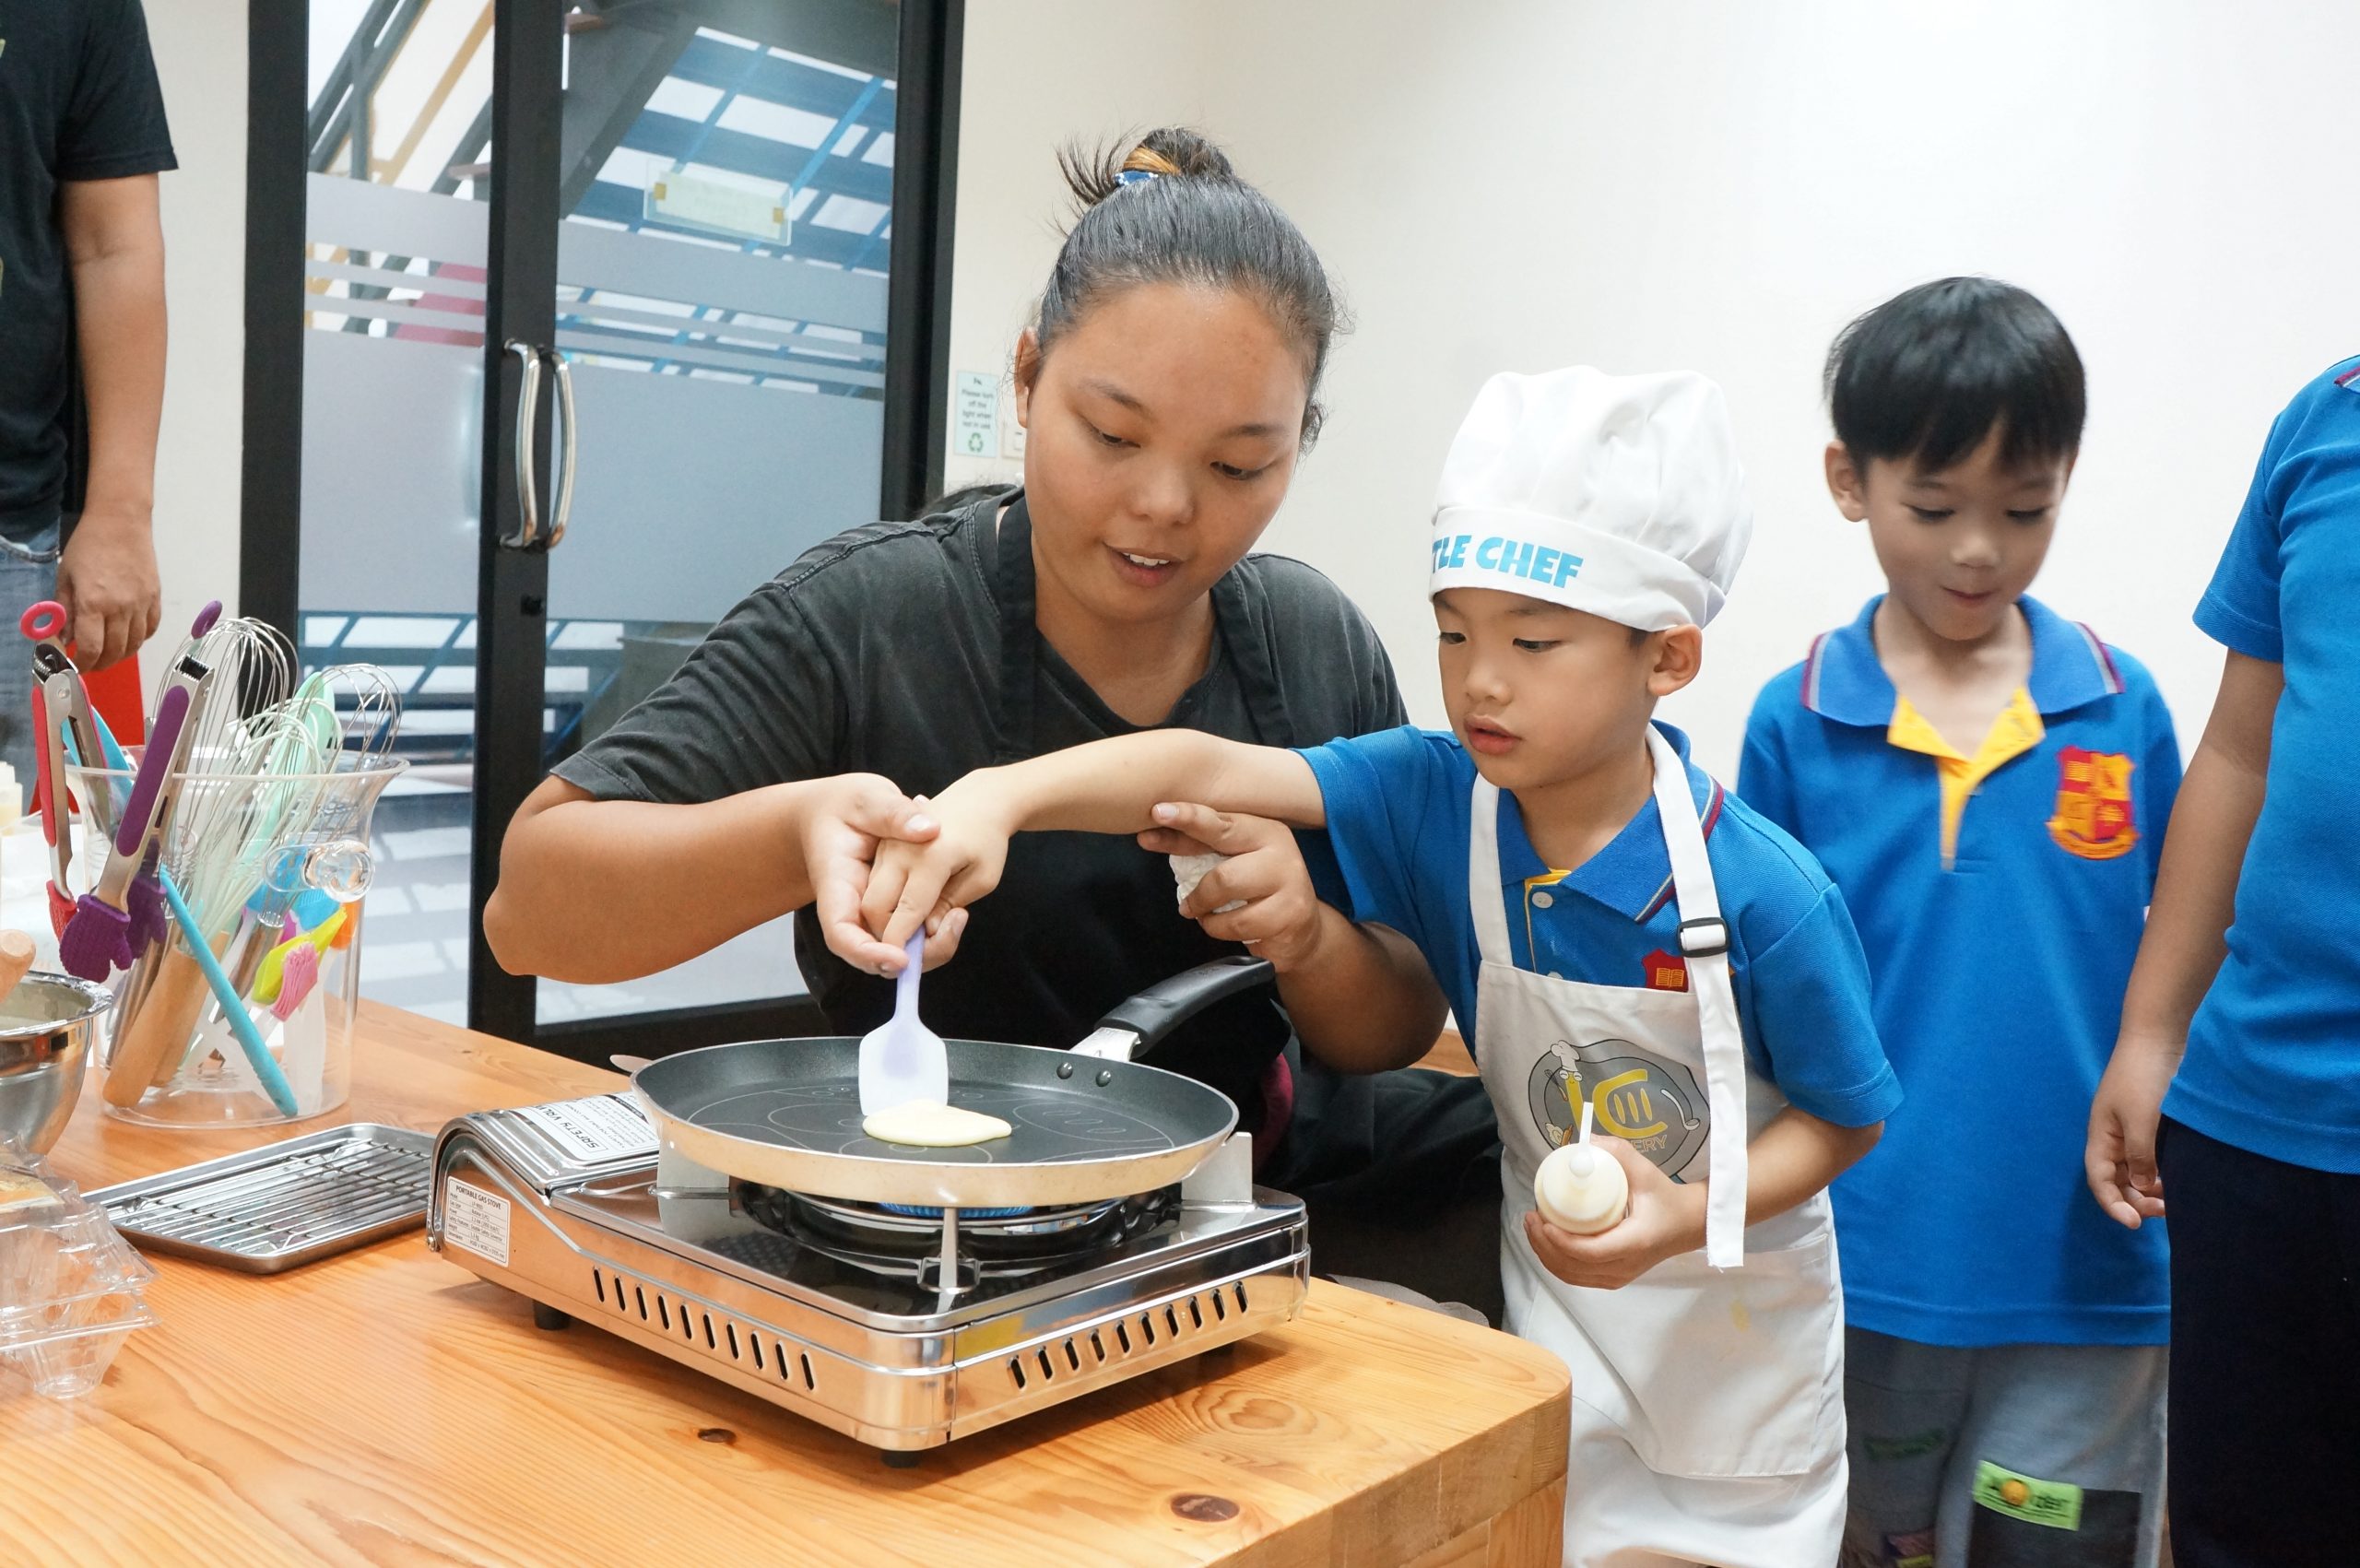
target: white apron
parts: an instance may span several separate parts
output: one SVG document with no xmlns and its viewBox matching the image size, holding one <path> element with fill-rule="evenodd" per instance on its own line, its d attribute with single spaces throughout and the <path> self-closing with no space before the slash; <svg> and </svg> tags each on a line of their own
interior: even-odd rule
<svg viewBox="0 0 2360 1568">
<path fill-rule="evenodd" d="M 1503 1271 L 1508 1329 L 1561 1355 L 1574 1373 L 1564 1562 L 1582 1568 L 1630 1568 L 1689 1561 L 1729 1568 L 1823 1568 L 1835 1561 L 1845 1506 L 1842 1326 L 1835 1244 L 1825 1194 L 1749 1230 L 1744 1226 L 1746 1142 L 1786 1105 L 1775 1085 L 1751 1071 L 1740 1033 L 1717 892 L 1685 769 L 1667 740 L 1647 731 L 1688 973 L 1687 992 L 1574 983 L 1519 969 L 1512 961 L 1497 847 L 1498 788 L 1478 778 L 1472 795 L 1469 890 L 1481 955 L 1476 1054 L 1498 1115 L 1504 1148 Z M 1539 1161 L 1575 1126 L 1567 1079 L 1593 1103 L 1598 1130 L 1627 1138 L 1672 1176 L 1709 1180 L 1706 1249 L 1670 1258 L 1619 1291 L 1567 1286 L 1543 1269 L 1524 1232 Z"/>
</svg>

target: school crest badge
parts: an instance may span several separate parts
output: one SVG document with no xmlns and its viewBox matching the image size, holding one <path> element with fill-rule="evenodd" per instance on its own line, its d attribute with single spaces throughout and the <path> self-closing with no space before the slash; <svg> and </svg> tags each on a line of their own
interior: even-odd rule
<svg viewBox="0 0 2360 1568">
<path fill-rule="evenodd" d="M 1685 992 L 1689 988 L 1687 969 L 1684 958 L 1663 949 L 1656 949 L 1646 955 L 1642 961 L 1645 982 L 1648 989 Z"/>
<path fill-rule="evenodd" d="M 2130 783 L 2135 764 L 2124 754 L 2097 752 L 2076 747 L 2065 747 L 2059 751 L 2060 778 L 2054 813 L 2047 825 L 2053 841 L 2068 852 L 2084 859 L 2107 860 L 2125 855 L 2139 842 Z"/>
</svg>

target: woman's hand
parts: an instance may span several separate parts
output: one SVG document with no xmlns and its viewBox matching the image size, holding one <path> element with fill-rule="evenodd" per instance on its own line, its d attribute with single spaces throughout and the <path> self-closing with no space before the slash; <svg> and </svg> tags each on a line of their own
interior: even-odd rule
<svg viewBox="0 0 2360 1568">
<path fill-rule="evenodd" d="M 1612 1154 L 1623 1166 L 1630 1190 L 1629 1206 L 1622 1220 L 1601 1232 L 1581 1236 L 1550 1224 L 1537 1209 L 1525 1217 L 1526 1232 L 1542 1266 L 1565 1284 L 1613 1290 L 1632 1282 L 1661 1261 L 1702 1246 L 1705 1238 L 1705 1186 L 1677 1184 L 1622 1139 L 1594 1136 L 1593 1146 Z"/>
<path fill-rule="evenodd" d="M 2159 1041 L 2127 1033 L 2119 1039 L 2093 1102 L 2085 1148 L 2085 1181 L 2104 1212 L 2128 1228 L 2137 1230 L 2145 1219 L 2165 1217 L 2163 1185 L 2154 1154 L 2161 1103 L 2185 1047 L 2184 1042 Z"/>
<path fill-rule="evenodd" d="M 923 840 L 907 836 L 879 848 L 858 902 L 857 916 L 866 944 L 897 950 L 922 921 L 931 929 L 957 915 L 963 927 L 963 907 L 991 892 L 997 885 L 1017 823 L 1015 813 L 990 783 L 988 770 L 980 770 L 960 780 L 926 806 L 937 830 Z M 832 937 L 830 946 L 841 955 L 846 950 Z"/>
<path fill-rule="evenodd" d="M 817 782 L 796 798 L 803 860 L 813 891 L 814 910 L 830 949 L 856 967 L 871 973 L 897 973 L 907 961 L 903 946 L 880 942 L 861 921 L 862 906 L 880 849 L 903 849 L 933 840 L 940 830 L 925 797 L 907 797 L 889 780 L 876 774 L 845 774 Z M 926 967 L 931 970 L 953 957 L 967 917 L 962 909 L 928 924 L 930 934 L 924 951 Z"/>
<path fill-rule="evenodd" d="M 1304 965 L 1319 947 L 1327 914 L 1314 889 L 1292 829 L 1266 818 L 1218 812 L 1198 804 L 1162 804 L 1152 812 L 1160 826 L 1137 836 L 1141 848 L 1164 855 L 1218 854 L 1229 857 L 1206 874 L 1179 909 L 1215 939 L 1244 943 L 1283 975 Z"/>
</svg>

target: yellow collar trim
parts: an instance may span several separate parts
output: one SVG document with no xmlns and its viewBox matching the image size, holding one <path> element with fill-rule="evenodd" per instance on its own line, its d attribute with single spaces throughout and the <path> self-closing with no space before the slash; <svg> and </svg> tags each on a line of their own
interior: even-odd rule
<svg viewBox="0 0 2360 1568">
<path fill-rule="evenodd" d="M 1888 743 L 1899 749 L 1921 753 L 1934 758 L 1941 788 L 1941 861 L 1944 871 L 1953 867 L 1957 840 L 1965 805 L 1986 779 L 2010 760 L 2033 749 L 2046 737 L 2045 725 L 2026 689 L 2020 687 L 1993 722 L 1972 758 L 1962 755 L 1905 697 L 1897 694 L 1887 731 Z"/>
</svg>

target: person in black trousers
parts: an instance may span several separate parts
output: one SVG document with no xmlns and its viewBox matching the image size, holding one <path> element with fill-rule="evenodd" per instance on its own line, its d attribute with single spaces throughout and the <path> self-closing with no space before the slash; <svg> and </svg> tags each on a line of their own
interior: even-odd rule
<svg viewBox="0 0 2360 1568">
<path fill-rule="evenodd" d="M 2360 576 L 2360 357 L 2324 371 L 2279 416 L 2196 621 L 2228 650 L 2220 692 L 2176 806 L 2115 1051 L 2094 1103 L 2086 1155 L 2088 1185 L 2107 1211 L 2129 1227 L 2163 1217 L 2169 1190 L 2172 1311 L 2167 1428 L 2171 1539 L 2177 1568 L 2336 1568 L 2360 1561 L 2360 835 L 2352 823 L 2348 792 L 2360 762 L 2360 623 L 2351 612 Z"/>
</svg>

